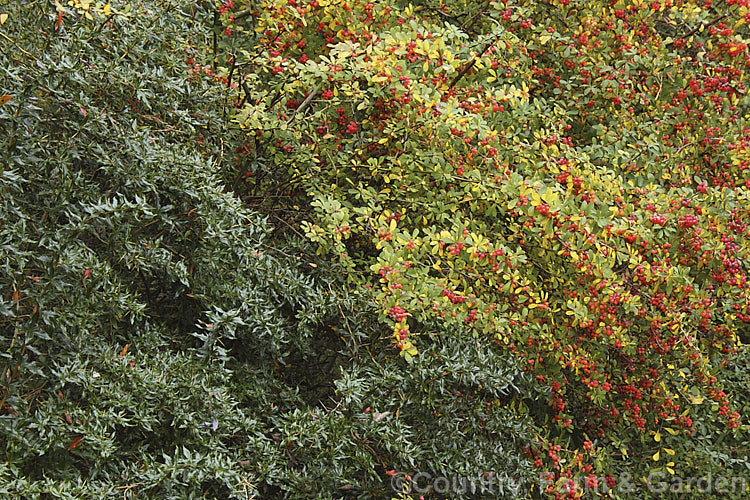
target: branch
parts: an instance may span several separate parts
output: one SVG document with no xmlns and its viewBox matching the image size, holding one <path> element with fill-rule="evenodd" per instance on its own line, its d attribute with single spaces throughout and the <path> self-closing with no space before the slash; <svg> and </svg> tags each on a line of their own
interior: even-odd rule
<svg viewBox="0 0 750 500">
<path fill-rule="evenodd" d="M 321 86 L 319 85 L 310 92 L 306 99 L 302 102 L 300 106 L 295 109 L 291 117 L 287 120 L 287 124 L 291 123 L 291 122 L 298 113 L 302 113 L 310 104 L 315 96 L 320 90 Z"/>
<path fill-rule="evenodd" d="M 712 26 L 716 24 L 729 16 L 730 15 L 726 13 L 706 24 L 701 24 L 697 26 L 693 29 L 687 33 L 681 36 L 680 39 L 688 39 L 702 28 L 707 28 Z M 666 46 L 670 46 L 674 44 L 677 39 L 676 39 L 664 45 Z"/>
<path fill-rule="evenodd" d="M 239 20 L 243 19 L 251 15 L 254 11 L 254 9 L 248 8 L 234 14 L 234 20 L 235 22 Z"/>
<path fill-rule="evenodd" d="M 455 86 L 463 77 L 473 67 L 477 60 L 483 56 L 499 39 L 498 37 L 487 43 L 480 54 L 473 56 L 471 60 L 464 66 L 454 78 L 451 82 L 448 90 L 452 90 Z"/>
</svg>

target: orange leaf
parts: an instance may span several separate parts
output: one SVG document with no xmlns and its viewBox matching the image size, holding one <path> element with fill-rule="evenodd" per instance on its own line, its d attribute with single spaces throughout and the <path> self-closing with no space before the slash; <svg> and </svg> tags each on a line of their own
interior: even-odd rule
<svg viewBox="0 0 750 500">
<path fill-rule="evenodd" d="M 0 96 L 0 106 L 5 104 L 13 97 L 10 95 L 7 94 Z"/>
<path fill-rule="evenodd" d="M 130 344 L 126 344 L 120 353 L 121 356 L 125 355 L 127 353 L 128 349 L 130 346 Z"/>
<path fill-rule="evenodd" d="M 72 450 L 79 445 L 83 438 L 83 436 L 79 436 L 73 440 L 67 449 L 67 451 L 71 451 Z"/>
</svg>

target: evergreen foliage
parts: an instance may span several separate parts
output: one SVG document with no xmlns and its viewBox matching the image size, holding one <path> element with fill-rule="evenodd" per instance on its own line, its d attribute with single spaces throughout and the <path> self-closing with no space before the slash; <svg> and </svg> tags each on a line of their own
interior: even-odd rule
<svg viewBox="0 0 750 500">
<path fill-rule="evenodd" d="M 215 8 L 211 3 L 174 0 L 110 4 L 77 1 L 61 6 L 38 0 L 9 2 L 0 9 L 9 16 L 0 28 L 0 94 L 12 97 L 0 107 L 0 426 L 0 496 L 11 498 L 383 498 L 396 495 L 388 471 L 430 470 L 435 474 L 472 476 L 478 469 L 532 482 L 532 464 L 521 451 L 540 434 L 522 402 L 544 406 L 545 392 L 519 369 L 514 355 L 485 350 L 478 341 L 435 342 L 405 371 L 402 359 L 392 355 L 371 297 L 347 287 L 341 266 L 315 254 L 316 247 L 250 208 L 230 190 L 236 174 L 229 147 L 232 92 L 210 70 L 192 74 L 185 58 L 211 68 Z"/>
</svg>

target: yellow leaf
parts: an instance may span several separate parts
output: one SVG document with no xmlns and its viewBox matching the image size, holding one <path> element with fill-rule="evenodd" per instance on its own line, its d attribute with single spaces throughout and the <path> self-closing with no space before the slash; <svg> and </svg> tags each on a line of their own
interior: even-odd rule
<svg viewBox="0 0 750 500">
<path fill-rule="evenodd" d="M 7 20 L 9 16 L 8 14 L 4 13 L 2 14 L 0 14 L 0 25 L 4 24 Z"/>
<path fill-rule="evenodd" d="M 654 439 L 656 442 L 660 442 L 661 441 L 661 437 L 659 432 L 656 432 L 655 436 L 654 434 Z"/>
<path fill-rule="evenodd" d="M 658 450 L 652 457 L 652 458 L 654 461 L 658 461 L 659 460 L 659 456 L 660 454 Z"/>
<path fill-rule="evenodd" d="M 667 448 L 664 449 L 664 450 L 668 455 L 673 456 L 675 455 L 675 451 L 671 449 Z"/>
<path fill-rule="evenodd" d="M 540 196 L 537 191 L 532 191 L 531 194 L 532 199 L 531 200 L 531 204 L 534 208 L 535 207 L 541 204 L 542 200 Z"/>
<path fill-rule="evenodd" d="M 543 201 L 547 202 L 545 203 L 551 204 L 555 202 L 558 198 L 557 194 L 553 191 L 551 190 L 547 190 L 541 197 Z"/>
<path fill-rule="evenodd" d="M 676 474 L 675 473 L 673 469 L 669 467 L 666 467 L 666 470 L 672 475 Z"/>
</svg>

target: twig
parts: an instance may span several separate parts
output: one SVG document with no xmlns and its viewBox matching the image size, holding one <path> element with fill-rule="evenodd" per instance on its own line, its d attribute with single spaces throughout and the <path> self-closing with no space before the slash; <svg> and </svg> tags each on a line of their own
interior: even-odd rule
<svg viewBox="0 0 750 500">
<path fill-rule="evenodd" d="M 102 22 L 100 24 L 96 30 L 95 29 L 95 33 L 99 33 L 103 28 L 116 14 L 117 13 L 112 13 Z"/>
<path fill-rule="evenodd" d="M 291 116 L 287 121 L 287 124 L 290 124 L 291 122 L 298 113 L 302 113 L 310 104 L 315 96 L 320 90 L 321 86 L 319 85 L 311 91 L 307 97 L 298 108 L 294 110 Z"/>
<path fill-rule="evenodd" d="M 701 24 L 697 26 L 689 32 L 679 37 L 679 39 L 687 39 L 696 33 L 702 28 L 706 28 L 710 27 L 728 17 L 729 14 L 725 13 L 707 24 Z M 669 46 L 674 44 L 677 39 L 676 39 L 664 45 Z"/>
<path fill-rule="evenodd" d="M 0 32 L 0 36 L 1 36 L 18 48 L 20 52 L 21 52 L 25 55 L 31 58 L 35 61 L 39 61 L 39 59 L 35 57 L 35 56 L 25 50 L 17 44 L 17 42 L 10 38 L 2 32 Z"/>
<path fill-rule="evenodd" d="M 476 22 L 481 16 L 485 14 L 490 4 L 486 4 L 483 8 L 478 11 L 474 16 L 469 18 L 462 26 L 461 29 L 466 32 L 470 31 Z"/>
<path fill-rule="evenodd" d="M 471 60 L 464 66 L 454 78 L 451 82 L 449 86 L 449 90 L 452 90 L 465 74 L 468 73 L 475 64 L 477 60 L 483 56 L 499 39 L 498 37 L 487 43 L 480 54 L 473 56 Z"/>
<path fill-rule="evenodd" d="M 279 217 L 274 214 L 273 217 L 284 224 L 302 239 L 306 239 L 304 235 L 299 232 L 298 230 L 283 219 Z"/>
<path fill-rule="evenodd" d="M 214 19 L 213 42 L 213 56 L 212 67 L 215 72 L 218 58 L 218 37 L 216 28 L 218 27 L 220 19 L 219 18 L 219 14 L 218 10 L 214 12 Z"/>
<path fill-rule="evenodd" d="M 239 20 L 243 19 L 251 15 L 255 11 L 251 8 L 247 8 L 234 14 L 234 18 L 235 22 Z"/>
</svg>

